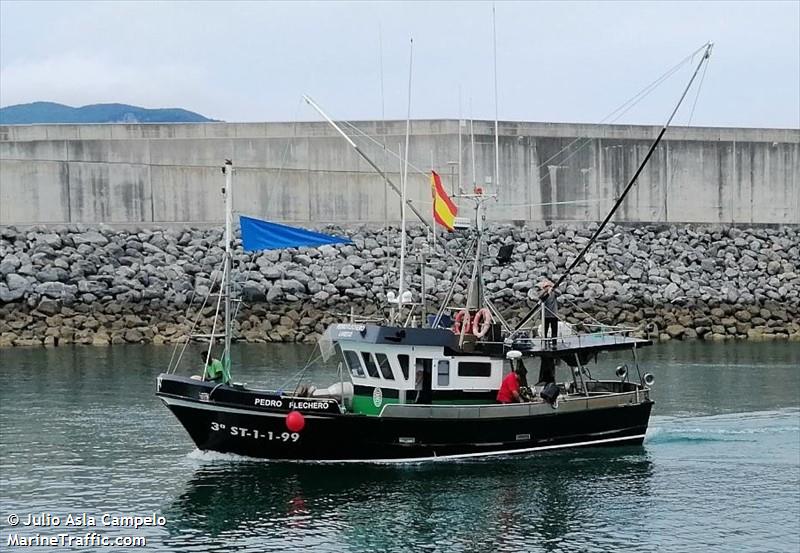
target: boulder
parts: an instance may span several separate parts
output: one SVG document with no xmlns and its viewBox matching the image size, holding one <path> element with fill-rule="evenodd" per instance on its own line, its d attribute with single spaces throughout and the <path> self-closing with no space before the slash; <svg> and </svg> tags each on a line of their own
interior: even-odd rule
<svg viewBox="0 0 800 553">
<path fill-rule="evenodd" d="M 736 319 L 740 320 L 738 321 L 746 322 L 750 321 L 752 317 L 751 313 L 747 310 L 738 310 L 740 311 L 736 311 L 734 315 Z"/>
<path fill-rule="evenodd" d="M 21 267 L 21 262 L 18 256 L 12 254 L 8 254 L 0 262 L 0 275 L 4 276 L 14 272 Z"/>
<path fill-rule="evenodd" d="M 272 303 L 276 302 L 285 296 L 285 294 L 280 285 L 276 283 L 276 284 L 271 287 L 267 292 L 266 297 L 267 302 Z"/>
<path fill-rule="evenodd" d="M 103 246 L 109 243 L 109 241 L 102 233 L 95 231 L 86 232 L 72 235 L 72 240 L 76 247 L 83 244 L 98 245 Z"/>
<path fill-rule="evenodd" d="M 53 316 L 61 312 L 61 306 L 59 302 L 49 299 L 43 299 L 37 304 L 36 310 L 46 315 Z"/>
<path fill-rule="evenodd" d="M 27 279 L 17 274 L 13 273 L 6 274 L 6 283 L 8 290 L 12 291 L 17 290 L 22 290 L 25 294 L 31 287 Z"/>
<path fill-rule="evenodd" d="M 138 343 L 144 341 L 144 335 L 137 329 L 127 329 L 124 334 L 124 341 L 131 343 Z"/>
<path fill-rule="evenodd" d="M 5 284 L 0 283 L 0 303 L 11 303 L 23 298 L 25 294 L 26 290 L 25 289 L 19 288 L 12 290 L 8 288 Z"/>
<path fill-rule="evenodd" d="M 670 282 L 666 287 L 663 292 L 665 297 L 669 300 L 675 299 L 679 295 L 681 291 L 679 286 L 675 282 Z"/>
<path fill-rule="evenodd" d="M 678 339 L 682 337 L 686 332 L 686 328 L 681 325 L 677 324 L 673 324 L 666 327 L 665 332 L 672 338 Z"/>
</svg>

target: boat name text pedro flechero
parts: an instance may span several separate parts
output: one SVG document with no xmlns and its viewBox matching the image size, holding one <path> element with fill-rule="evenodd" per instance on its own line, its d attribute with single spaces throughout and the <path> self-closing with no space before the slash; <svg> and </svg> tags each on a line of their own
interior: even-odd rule
<svg viewBox="0 0 800 553">
<path fill-rule="evenodd" d="M 271 407 L 281 409 L 316 410 L 326 411 L 330 409 L 331 403 L 327 401 L 285 400 L 287 399 L 257 397 L 252 404 L 263 407 Z"/>
</svg>

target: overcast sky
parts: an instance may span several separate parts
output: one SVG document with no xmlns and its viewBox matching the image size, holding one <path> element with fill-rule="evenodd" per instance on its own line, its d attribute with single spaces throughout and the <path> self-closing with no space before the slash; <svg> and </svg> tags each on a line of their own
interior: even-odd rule
<svg viewBox="0 0 800 553">
<path fill-rule="evenodd" d="M 231 121 L 314 120 L 317 115 L 299 100 L 302 94 L 310 94 L 337 119 L 405 119 L 409 68 L 409 38 L 413 36 L 412 118 L 494 118 L 491 2 L 388 3 L 80 2 L 18 2 L 3 0 L 0 4 L 0 106 L 43 100 L 76 105 L 117 102 L 153 107 L 183 107 L 213 118 Z M 800 0 L 780 2 L 496 2 L 497 63 L 500 119 L 595 123 L 708 40 L 716 44 L 691 121 L 692 125 L 800 128 Z M 689 77 L 696 60 L 681 70 L 616 122 L 640 124 L 663 123 Z M 686 124 L 695 99 L 693 92 L 676 122 Z"/>
</svg>

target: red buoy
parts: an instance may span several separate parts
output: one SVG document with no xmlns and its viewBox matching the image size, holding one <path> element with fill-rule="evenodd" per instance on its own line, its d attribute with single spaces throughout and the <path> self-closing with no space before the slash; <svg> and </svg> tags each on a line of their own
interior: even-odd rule
<svg viewBox="0 0 800 553">
<path fill-rule="evenodd" d="M 305 423 L 304 416 L 300 412 L 296 411 L 292 411 L 287 414 L 286 419 L 286 425 L 288 429 L 292 432 L 300 432 L 304 427 Z"/>
</svg>

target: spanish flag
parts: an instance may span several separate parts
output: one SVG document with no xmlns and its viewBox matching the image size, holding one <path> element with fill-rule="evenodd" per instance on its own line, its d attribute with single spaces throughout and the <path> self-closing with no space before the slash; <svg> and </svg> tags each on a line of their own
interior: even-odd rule
<svg viewBox="0 0 800 553">
<path fill-rule="evenodd" d="M 431 171 L 431 181 L 433 201 L 433 215 L 436 222 L 448 229 L 448 231 L 453 231 L 455 218 L 457 214 L 457 208 L 445 191 L 442 185 L 440 177 L 435 171 Z"/>
</svg>

